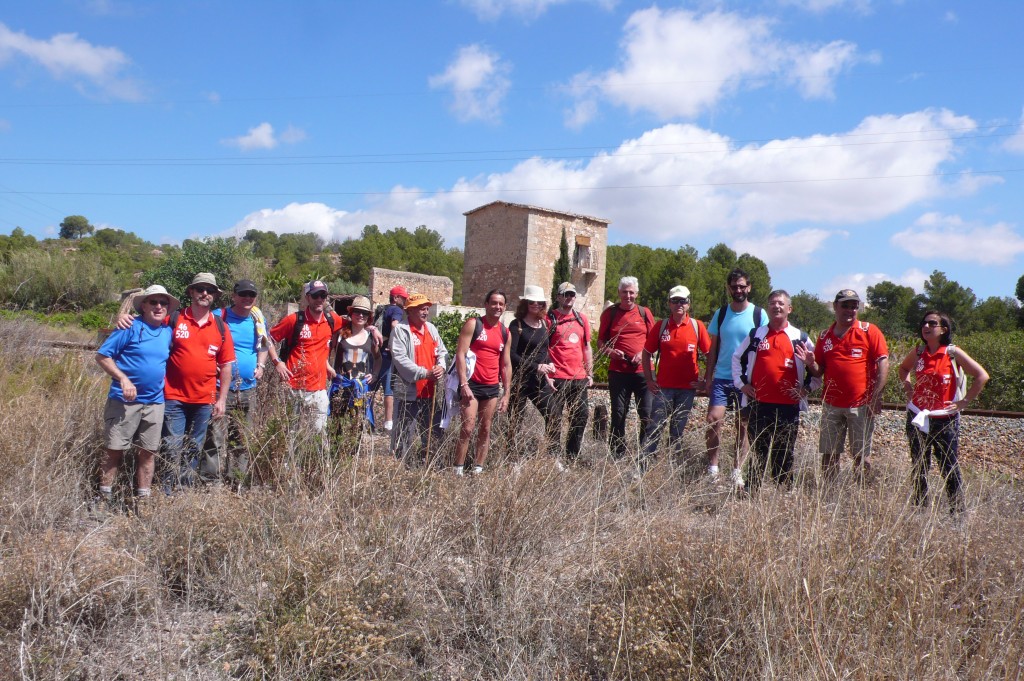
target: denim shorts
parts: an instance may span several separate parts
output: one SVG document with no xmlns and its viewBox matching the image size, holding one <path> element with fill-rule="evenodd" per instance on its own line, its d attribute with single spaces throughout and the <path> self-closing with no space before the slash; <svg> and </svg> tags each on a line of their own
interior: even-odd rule
<svg viewBox="0 0 1024 681">
<path fill-rule="evenodd" d="M 714 378 L 709 397 L 709 407 L 725 406 L 729 409 L 740 409 L 741 399 L 742 394 L 735 386 L 731 380 Z"/>
</svg>

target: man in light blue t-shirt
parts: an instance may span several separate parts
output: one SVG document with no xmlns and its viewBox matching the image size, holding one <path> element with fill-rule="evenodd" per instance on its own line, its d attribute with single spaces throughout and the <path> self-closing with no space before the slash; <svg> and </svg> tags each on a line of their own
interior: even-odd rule
<svg viewBox="0 0 1024 681">
<path fill-rule="evenodd" d="M 749 448 L 747 429 L 748 408 L 740 408 L 742 394 L 734 387 L 731 362 L 735 349 L 748 337 L 751 330 L 766 323 L 764 311 L 749 301 L 750 288 L 749 276 L 743 269 L 735 268 L 727 276 L 727 290 L 730 297 L 730 304 L 716 311 L 708 327 L 708 332 L 712 340 L 712 347 L 706 358 L 705 387 L 709 397 L 707 416 L 706 443 L 708 455 L 708 475 L 713 480 L 717 479 L 719 472 L 719 449 L 722 425 L 728 407 L 737 411 L 737 425 L 736 450 L 731 480 L 737 488 L 743 488 L 744 484 L 741 467 Z"/>
<path fill-rule="evenodd" d="M 127 329 L 116 329 L 102 344 L 95 357 L 98 364 L 112 379 L 104 414 L 106 455 L 100 466 L 98 502 L 94 510 L 101 514 L 110 509 L 113 499 L 112 486 L 125 452 L 134 444 L 138 446 L 135 495 L 140 498 L 149 497 L 155 468 L 155 453 L 159 450 L 164 413 L 164 381 L 171 340 L 171 330 L 165 321 L 180 303 L 161 286 L 153 285 L 134 297 L 133 305 L 140 314 Z"/>
<path fill-rule="evenodd" d="M 245 429 L 251 427 L 251 416 L 256 407 L 257 386 L 263 375 L 268 356 L 276 363 L 277 352 L 268 335 L 266 319 L 255 303 L 258 293 L 255 282 L 244 279 L 234 283 L 231 307 L 215 310 L 213 314 L 224 317 L 234 343 L 236 360 L 232 367 L 232 376 L 225 417 L 212 422 L 212 437 L 206 440 L 199 468 L 200 477 L 211 483 L 223 477 L 231 484 L 243 484 L 248 474 L 249 456 L 242 437 Z"/>
</svg>

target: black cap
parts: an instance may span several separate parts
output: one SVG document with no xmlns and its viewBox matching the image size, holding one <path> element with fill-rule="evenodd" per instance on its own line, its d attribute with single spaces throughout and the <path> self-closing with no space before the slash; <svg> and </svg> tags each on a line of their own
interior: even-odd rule
<svg viewBox="0 0 1024 681">
<path fill-rule="evenodd" d="M 254 282 L 247 279 L 237 281 L 233 288 L 233 292 L 236 293 L 250 292 L 258 294 L 258 290 Z"/>
<path fill-rule="evenodd" d="M 834 303 L 838 303 L 848 301 L 855 301 L 860 302 L 860 298 L 856 291 L 849 289 L 842 289 L 835 295 Z"/>
</svg>

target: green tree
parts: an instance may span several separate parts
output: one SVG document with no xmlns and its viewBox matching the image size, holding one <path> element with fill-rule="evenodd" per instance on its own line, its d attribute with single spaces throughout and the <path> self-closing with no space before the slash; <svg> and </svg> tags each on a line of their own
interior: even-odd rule
<svg viewBox="0 0 1024 681">
<path fill-rule="evenodd" d="M 79 215 L 72 215 L 64 218 L 60 225 L 60 233 L 59 235 L 61 239 L 78 239 L 93 233 L 95 229 L 89 222 L 86 217 Z"/>
<path fill-rule="evenodd" d="M 745 253 L 737 257 L 736 266 L 748 273 L 751 287 L 750 294 L 750 300 L 763 308 L 767 303 L 768 297 L 772 289 L 771 278 L 766 263 L 755 256 Z"/>
<path fill-rule="evenodd" d="M 240 260 L 251 257 L 251 247 L 248 243 L 236 241 L 232 238 L 208 238 L 201 240 L 186 240 L 180 248 L 170 249 L 156 265 L 142 274 L 142 286 L 157 284 L 165 286 L 173 295 L 182 298 L 193 277 L 200 272 L 210 272 L 214 274 L 220 287 L 226 290 L 230 290 L 233 269 L 238 265 Z"/>
<path fill-rule="evenodd" d="M 1007 332 L 1016 330 L 1020 313 L 1020 307 L 1015 298 L 990 296 L 983 301 L 973 310 L 974 332 L 984 331 Z"/>
<path fill-rule="evenodd" d="M 924 284 L 924 290 L 921 301 L 925 306 L 945 312 L 953 319 L 957 331 L 964 333 L 972 331 L 974 327 L 973 313 L 976 301 L 976 296 L 970 288 L 965 288 L 955 281 L 949 280 L 943 272 L 935 270 Z"/>
<path fill-rule="evenodd" d="M 562 282 L 566 282 L 570 280 L 569 248 L 565 229 L 563 227 L 559 248 L 559 256 L 554 265 L 552 287 L 550 300 L 554 302 L 557 298 L 557 288 Z"/>
<path fill-rule="evenodd" d="M 867 308 L 862 315 L 865 320 L 877 324 L 887 338 L 900 338 L 914 335 L 915 331 L 912 327 L 916 324 L 915 292 L 912 288 L 887 281 L 882 281 L 866 289 Z M 913 316 L 915 321 L 910 321 Z"/>
<path fill-rule="evenodd" d="M 834 320 L 834 315 L 830 305 L 815 295 L 802 290 L 798 293 L 791 295 L 791 299 L 793 310 L 789 318 L 790 322 L 813 337 L 818 332 L 827 329 Z"/>
</svg>

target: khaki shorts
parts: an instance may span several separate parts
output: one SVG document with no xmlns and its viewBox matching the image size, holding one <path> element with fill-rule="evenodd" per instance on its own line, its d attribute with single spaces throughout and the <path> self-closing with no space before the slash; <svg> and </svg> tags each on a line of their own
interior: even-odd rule
<svg viewBox="0 0 1024 681">
<path fill-rule="evenodd" d="M 153 452 L 159 451 L 164 414 L 164 404 L 125 403 L 109 397 L 104 412 L 106 444 L 107 449 L 122 451 L 129 449 L 134 441 L 141 449 Z"/>
<path fill-rule="evenodd" d="M 823 403 L 820 425 L 819 448 L 826 466 L 837 465 L 848 438 L 855 465 L 865 464 L 870 465 L 872 439 L 875 420 L 868 405 L 851 408 L 842 408 Z"/>
</svg>

